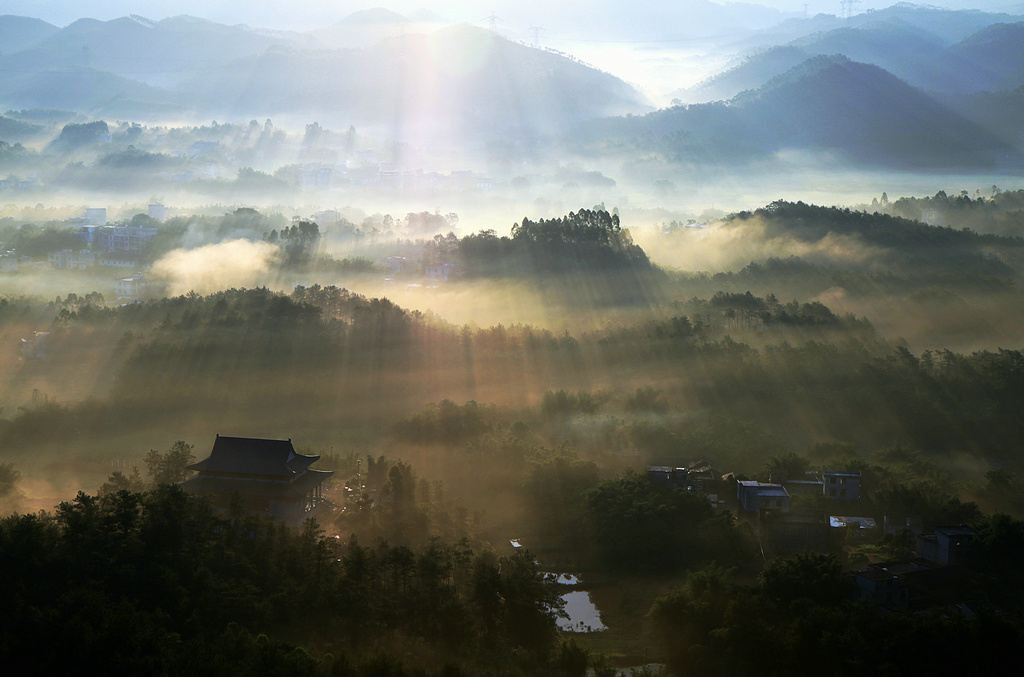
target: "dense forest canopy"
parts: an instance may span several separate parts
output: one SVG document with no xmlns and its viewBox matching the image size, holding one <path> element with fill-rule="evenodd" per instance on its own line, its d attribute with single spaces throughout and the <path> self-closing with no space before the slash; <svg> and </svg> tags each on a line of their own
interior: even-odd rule
<svg viewBox="0 0 1024 677">
<path fill-rule="evenodd" d="M 578 213 L 572 212 L 563 218 L 532 221 L 526 218 L 512 227 L 510 237 L 499 237 L 492 231 L 484 231 L 461 238 L 458 242 L 458 252 L 469 276 L 497 276 L 515 274 L 522 276 L 586 272 L 615 274 L 623 270 L 643 271 L 650 268 L 650 262 L 645 252 L 633 243 L 629 233 L 621 228 L 618 215 L 602 210 L 581 209 Z"/>
</svg>

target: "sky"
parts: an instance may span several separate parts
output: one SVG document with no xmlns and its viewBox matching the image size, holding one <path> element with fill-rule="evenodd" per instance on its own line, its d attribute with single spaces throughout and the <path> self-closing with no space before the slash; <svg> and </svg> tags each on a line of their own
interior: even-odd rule
<svg viewBox="0 0 1024 677">
<path fill-rule="evenodd" d="M 589 12 L 594 2 L 552 3 L 547 0 L 392 0 L 265 0 L 107 0 L 3 0 L 0 4 L 0 13 L 36 17 L 62 27 L 81 17 L 107 20 L 136 13 L 153 20 L 185 14 L 229 24 L 243 23 L 256 27 L 293 30 L 302 30 L 329 25 L 358 10 L 384 6 L 405 15 L 424 7 L 448 20 L 484 25 L 489 15 L 516 17 L 512 20 L 529 20 L 535 25 L 563 21 L 574 12 Z M 790 12 L 820 13 L 839 14 L 843 11 L 839 0 L 761 0 L 758 4 Z M 975 8 L 1019 14 L 1024 12 L 1024 0 L 933 0 L 927 4 L 950 9 Z M 679 5 L 681 0 L 634 0 L 631 7 L 648 7 L 654 9 Z M 892 0 L 861 0 L 855 7 L 856 11 L 880 9 L 896 3 Z"/>
</svg>

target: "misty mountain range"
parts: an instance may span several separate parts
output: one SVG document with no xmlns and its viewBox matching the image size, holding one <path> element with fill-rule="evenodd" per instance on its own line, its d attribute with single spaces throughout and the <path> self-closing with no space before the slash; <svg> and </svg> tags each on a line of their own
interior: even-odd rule
<svg viewBox="0 0 1024 677">
<path fill-rule="evenodd" d="M 62 28 L 24 17 L 0 16 L 0 104 L 7 109 L 60 109 L 93 117 L 150 121 L 292 117 L 340 128 L 355 125 L 381 135 L 425 145 L 496 140 L 512 144 L 564 138 L 574 147 L 658 150 L 675 161 L 746 161 L 787 149 L 832 150 L 851 162 L 900 167 L 1016 166 L 1024 133 L 1024 27 L 1021 17 L 975 11 L 949 11 L 903 4 L 843 20 L 827 15 L 783 21 L 771 27 L 722 38 L 717 47 L 738 54 L 731 67 L 695 86 L 670 93 L 680 105 L 657 111 L 635 86 L 556 51 L 533 47 L 469 25 L 447 26 L 427 14 L 410 19 L 386 10 L 360 11 L 333 25 L 306 33 L 268 31 L 182 16 L 155 22 L 136 16 L 107 21 L 82 19 Z M 661 35 L 686 28 L 664 24 Z M 770 17 L 757 13 L 755 24 Z"/>
<path fill-rule="evenodd" d="M 428 34 L 410 34 L 387 39 L 372 48 L 360 50 L 321 50 L 275 49 L 235 62 L 231 70 L 211 70 L 186 83 L 197 108 L 224 111 L 224 115 L 244 115 L 246 111 L 265 109 L 276 114 L 302 111 L 309 115 L 353 120 L 357 125 L 381 128 L 398 138 L 415 133 L 490 135 L 554 133 L 587 118 L 645 110 L 645 100 L 634 88 L 619 79 L 556 54 L 514 43 L 486 30 L 465 25 L 444 28 Z"/>
<path fill-rule="evenodd" d="M 814 56 L 840 54 L 852 60 L 879 66 L 914 86 L 927 91 L 958 93 L 1014 89 L 1024 85 L 1024 22 L 991 22 L 953 42 L 945 38 L 951 31 L 932 32 L 900 17 L 887 20 L 875 20 L 811 33 L 790 41 L 759 49 L 735 65 L 695 86 L 672 93 L 684 103 L 699 103 L 729 99 L 747 89 L 754 89 Z"/>
<path fill-rule="evenodd" d="M 447 27 L 427 33 L 398 34 L 362 49 L 314 49 L 315 37 L 292 34 L 271 34 L 241 26 L 229 27 L 185 16 L 153 23 L 136 16 L 105 22 L 83 19 L 61 30 L 19 17 L 0 17 L 0 34 L 12 33 L 29 24 L 34 38 L 21 40 L 22 50 L 0 56 L 0 100 L 8 109 L 58 108 L 99 116 L 117 116 L 138 119 L 225 117 L 244 118 L 282 115 L 319 116 L 339 125 L 378 126 L 395 133 L 422 128 L 459 130 L 469 134 L 505 133 L 509 130 L 549 133 L 589 117 L 651 110 L 640 93 L 616 77 L 583 65 L 566 56 L 517 44 L 485 30 L 469 26 Z M 376 30 L 381 21 L 352 21 L 353 31 Z"/>
<path fill-rule="evenodd" d="M 900 5 L 882 11 L 861 15 L 845 22 L 822 15 L 806 21 L 790 21 L 760 34 L 760 38 L 799 36 L 785 43 L 759 47 L 737 63 L 697 85 L 671 93 L 677 106 L 639 118 L 593 121 L 575 136 L 586 145 L 616 137 L 624 147 L 662 151 L 682 163 L 712 158 L 728 161 L 759 158 L 784 149 L 834 150 L 844 161 L 894 167 L 1019 167 L 1024 136 L 1024 23 L 1017 17 L 969 11 L 953 12 L 931 8 Z"/>
<path fill-rule="evenodd" d="M 1020 160 L 1018 147 L 877 66 L 859 63 L 839 55 L 812 57 L 757 88 L 744 91 L 729 101 L 674 107 L 641 117 L 594 121 L 582 127 L 577 138 L 585 145 L 617 137 L 637 148 L 660 151 L 681 162 L 694 162 L 702 159 L 729 162 L 759 159 L 785 149 L 834 150 L 843 161 L 896 168 L 927 167 L 973 167 L 996 166 Z"/>
</svg>

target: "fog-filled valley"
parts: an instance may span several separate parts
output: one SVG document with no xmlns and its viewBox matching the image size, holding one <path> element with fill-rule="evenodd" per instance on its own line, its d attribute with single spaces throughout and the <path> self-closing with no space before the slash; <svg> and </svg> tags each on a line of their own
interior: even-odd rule
<svg viewBox="0 0 1024 677">
<path fill-rule="evenodd" d="M 819 674 L 826 659 L 837 674 L 968 670 L 967 656 L 1011 657 L 1023 636 L 1024 474 L 1024 8 L 839 7 L 822 10 L 693 1 L 685 11 L 643 1 L 633 13 L 601 1 L 589 13 L 533 3 L 484 10 L 447 2 L 432 10 L 364 8 L 336 16 L 299 2 L 293 23 L 258 25 L 265 2 L 226 22 L 214 2 L 204 16 L 113 16 L 117 2 L 68 20 L 42 2 L 39 17 L 0 15 L 0 597 L 12 605 L 0 622 L 0 661 L 35 675 L 93 668 L 117 674 L 568 675 Z M 298 511 L 283 518 L 267 458 L 281 452 Z M 53 635 L 67 639 L 68 652 L 45 650 Z"/>
</svg>

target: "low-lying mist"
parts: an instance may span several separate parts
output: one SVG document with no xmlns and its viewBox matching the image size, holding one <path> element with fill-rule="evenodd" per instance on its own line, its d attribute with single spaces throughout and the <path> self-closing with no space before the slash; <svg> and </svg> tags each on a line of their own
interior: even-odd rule
<svg viewBox="0 0 1024 677">
<path fill-rule="evenodd" d="M 814 242 L 803 241 L 794 237 L 769 235 L 766 224 L 756 219 L 741 222 L 721 221 L 680 227 L 666 233 L 649 230 L 637 230 L 634 234 L 636 241 L 650 253 L 653 261 L 659 265 L 684 271 L 717 273 L 736 270 L 753 261 L 761 261 L 771 258 L 799 257 L 815 263 L 825 263 L 871 269 L 883 254 L 883 250 L 866 244 L 857 237 L 831 233 Z M 886 269 L 885 263 L 878 263 L 879 268 Z"/>
<path fill-rule="evenodd" d="M 264 285 L 268 282 L 278 255 L 278 247 L 267 243 L 239 239 L 187 249 L 175 249 L 154 263 L 151 271 L 154 278 L 166 281 L 168 294 L 174 296 L 192 292 L 207 294 L 234 287 L 250 287 Z"/>
</svg>

